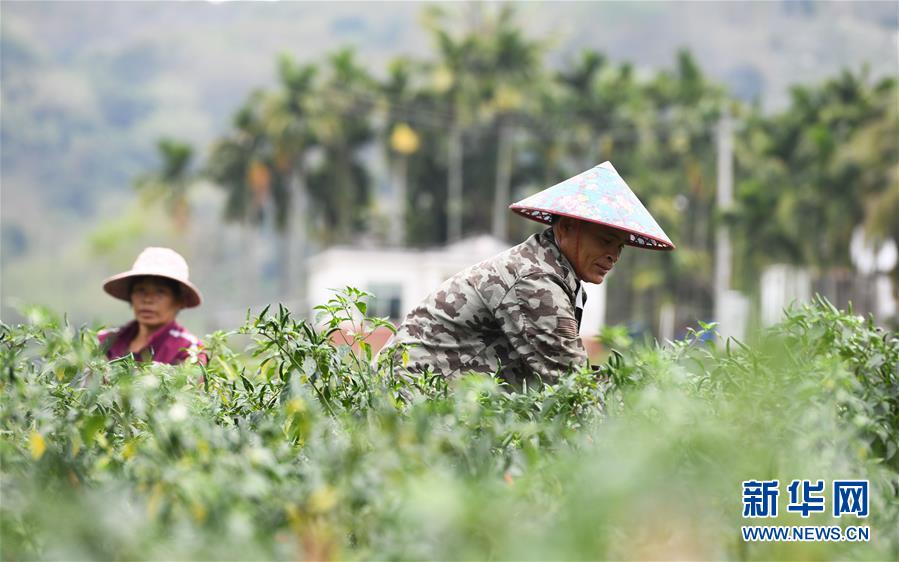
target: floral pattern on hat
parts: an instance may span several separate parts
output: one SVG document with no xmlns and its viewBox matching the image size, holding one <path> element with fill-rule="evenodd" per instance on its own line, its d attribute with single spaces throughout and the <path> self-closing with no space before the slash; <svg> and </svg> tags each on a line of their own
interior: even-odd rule
<svg viewBox="0 0 899 562">
<path fill-rule="evenodd" d="M 675 246 L 644 206 L 609 162 L 604 163 L 509 206 L 511 210 L 529 219 L 550 224 L 554 215 L 560 215 L 605 225 L 629 233 L 628 245 L 656 250 L 673 250 Z"/>
</svg>

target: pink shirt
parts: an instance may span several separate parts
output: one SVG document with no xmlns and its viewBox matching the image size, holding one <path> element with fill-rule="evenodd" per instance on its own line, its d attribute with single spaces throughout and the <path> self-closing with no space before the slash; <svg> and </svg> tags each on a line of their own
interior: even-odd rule
<svg viewBox="0 0 899 562">
<path fill-rule="evenodd" d="M 170 364 L 179 364 L 190 357 L 189 351 L 202 349 L 202 342 L 174 321 L 159 329 L 150 336 L 147 346 L 133 355 L 138 361 L 148 357 L 155 362 Z M 109 359 L 115 359 L 130 354 L 129 347 L 139 330 L 138 321 L 134 320 L 115 330 L 102 330 L 98 335 L 101 345 L 108 345 L 106 354 Z M 205 364 L 207 359 L 202 352 L 198 357 L 201 364 Z"/>
</svg>

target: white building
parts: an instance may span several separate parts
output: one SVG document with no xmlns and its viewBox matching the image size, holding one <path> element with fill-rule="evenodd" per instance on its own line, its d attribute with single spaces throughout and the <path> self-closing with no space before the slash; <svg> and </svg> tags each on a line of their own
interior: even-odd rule
<svg viewBox="0 0 899 562">
<path fill-rule="evenodd" d="M 350 286 L 368 291 L 376 296 L 369 309 L 369 316 L 388 316 L 398 322 L 445 280 L 459 271 L 508 249 L 509 245 L 491 236 L 483 235 L 465 239 L 442 248 L 424 250 L 396 248 L 392 249 L 358 248 L 343 246 L 334 247 L 308 259 L 308 303 L 325 303 L 333 295 L 332 290 Z M 582 335 L 597 334 L 604 318 L 605 302 L 604 285 L 588 285 L 588 299 L 582 323 Z"/>
</svg>

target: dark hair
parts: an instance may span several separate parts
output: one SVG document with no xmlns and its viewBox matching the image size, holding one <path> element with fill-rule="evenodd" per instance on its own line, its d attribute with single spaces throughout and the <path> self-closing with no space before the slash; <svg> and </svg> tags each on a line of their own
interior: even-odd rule
<svg viewBox="0 0 899 562">
<path fill-rule="evenodd" d="M 178 281 L 165 277 L 152 275 L 142 275 L 131 278 L 128 290 L 129 302 L 132 295 L 134 286 L 141 281 L 151 280 L 159 283 L 170 289 L 177 300 L 183 300 L 182 287 Z"/>
<path fill-rule="evenodd" d="M 557 214 L 553 214 L 552 216 L 551 214 L 551 225 L 555 225 L 561 220 L 562 216 Z"/>
</svg>

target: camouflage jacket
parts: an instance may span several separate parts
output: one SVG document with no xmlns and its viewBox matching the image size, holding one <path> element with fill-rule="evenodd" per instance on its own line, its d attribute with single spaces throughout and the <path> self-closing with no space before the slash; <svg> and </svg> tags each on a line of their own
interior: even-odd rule
<svg viewBox="0 0 899 562">
<path fill-rule="evenodd" d="M 411 311 L 398 329 L 394 344 L 409 344 L 407 369 L 419 373 L 429 368 L 450 378 L 471 371 L 483 373 L 498 372 L 512 384 L 538 376 L 545 382 L 553 381 L 572 366 L 587 365 L 586 352 L 579 337 L 575 311 L 575 298 L 580 284 L 571 265 L 557 246 L 551 228 L 500 254 L 464 270 L 446 281 L 419 306 Z"/>
</svg>

